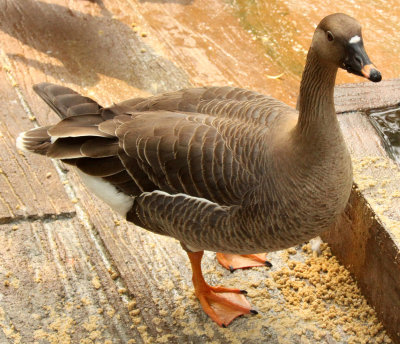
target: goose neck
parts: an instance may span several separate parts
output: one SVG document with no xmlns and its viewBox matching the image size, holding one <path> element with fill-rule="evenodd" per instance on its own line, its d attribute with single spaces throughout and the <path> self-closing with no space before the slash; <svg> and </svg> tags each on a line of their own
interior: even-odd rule
<svg viewBox="0 0 400 344">
<path fill-rule="evenodd" d="M 337 121 L 334 105 L 334 88 L 337 71 L 337 67 L 329 63 L 323 63 L 317 56 L 311 47 L 308 54 L 305 68 L 303 74 L 300 87 L 300 92 L 298 108 L 299 112 L 299 118 L 297 128 L 301 135 L 309 135 L 320 127 L 325 126 L 330 122 Z"/>
</svg>

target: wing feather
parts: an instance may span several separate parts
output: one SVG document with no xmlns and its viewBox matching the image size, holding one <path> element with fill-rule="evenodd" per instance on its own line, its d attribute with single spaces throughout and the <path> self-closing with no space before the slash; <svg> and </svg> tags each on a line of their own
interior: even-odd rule
<svg viewBox="0 0 400 344">
<path fill-rule="evenodd" d="M 137 112 L 160 110 L 174 112 L 181 112 L 211 115 L 220 118 L 230 118 L 250 123 L 266 125 L 273 117 L 270 113 L 281 114 L 287 112 L 293 112 L 294 110 L 284 103 L 272 97 L 261 94 L 257 92 L 231 87 L 204 87 L 200 88 L 190 88 L 151 97 L 139 100 L 137 99 L 131 100 L 131 107 L 125 107 L 125 113 L 133 114 Z M 118 104 L 109 109 L 119 110 Z"/>
<path fill-rule="evenodd" d="M 47 152 L 47 156 L 51 158 L 57 159 L 69 159 L 78 158 L 82 157 L 81 148 L 82 144 L 86 143 L 87 137 L 68 137 L 66 138 L 58 138 L 55 142 L 51 144 Z"/>
<path fill-rule="evenodd" d="M 250 91 L 228 87 L 198 88 L 178 91 L 148 98 L 135 98 L 104 109 L 91 100 L 63 87 L 52 89 L 49 93 L 49 85 L 41 85 L 37 90 L 47 102 L 52 104 L 63 120 L 53 127 L 48 128 L 48 134 L 58 139 L 49 147 L 48 156 L 59 158 L 68 163 L 76 166 L 86 173 L 103 178 L 130 195 L 137 196 L 144 192 L 159 190 L 172 194 L 183 193 L 193 197 L 200 197 L 224 205 L 240 204 L 247 191 L 256 186 L 260 175 L 260 155 L 262 155 L 264 130 L 286 109 L 292 111 L 289 107 L 273 98 Z"/>
<path fill-rule="evenodd" d="M 80 148 L 81 154 L 84 156 L 94 158 L 100 158 L 112 156 L 117 156 L 119 150 L 119 146 L 118 141 L 114 137 L 113 139 L 100 137 L 94 137 L 96 138 L 91 138 L 84 141 Z"/>
<path fill-rule="evenodd" d="M 184 193 L 196 197 L 200 197 L 223 204 L 237 204 L 242 200 L 243 190 L 235 186 L 246 181 L 246 189 L 254 186 L 256 177 L 248 167 L 242 168 L 240 165 L 244 159 L 236 155 L 243 153 L 242 149 L 235 146 L 246 141 L 233 140 L 224 136 L 235 135 L 235 124 L 230 120 L 230 125 L 234 128 L 219 132 L 220 122 L 215 123 L 204 115 L 187 114 L 179 113 L 150 112 L 133 115 L 131 121 L 127 121 L 120 125 L 115 131 L 124 154 L 122 160 L 130 175 L 134 177 L 140 175 L 140 185 L 146 177 L 157 187 L 153 190 L 160 190 L 171 193 Z M 128 162 L 134 161 L 133 166 L 128 166 Z"/>
<path fill-rule="evenodd" d="M 48 134 L 53 137 L 68 137 L 91 136 L 114 137 L 98 129 L 98 125 L 105 120 L 101 116 L 92 114 L 90 115 L 80 115 L 68 117 L 62 120 L 57 124 L 53 126 L 48 130 Z"/>
<path fill-rule="evenodd" d="M 76 167 L 78 167 L 83 172 L 92 176 L 102 177 L 109 176 L 119 173 L 125 170 L 125 168 L 120 159 L 116 155 L 111 157 L 101 158 L 85 158 L 77 159 L 76 163 Z"/>
</svg>

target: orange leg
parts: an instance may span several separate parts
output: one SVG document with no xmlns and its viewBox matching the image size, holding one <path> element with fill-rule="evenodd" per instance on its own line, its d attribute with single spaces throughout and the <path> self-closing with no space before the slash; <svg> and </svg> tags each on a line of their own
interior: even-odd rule
<svg viewBox="0 0 400 344">
<path fill-rule="evenodd" d="M 195 294 L 199 300 L 205 313 L 210 316 L 212 320 L 216 322 L 220 326 L 225 327 L 237 317 L 249 313 L 257 314 L 257 311 L 251 309 L 250 303 L 245 298 L 246 291 L 237 289 L 233 289 L 222 287 L 212 287 L 205 282 L 201 269 L 201 260 L 203 255 L 203 251 L 197 252 L 187 252 L 191 263 L 193 274 L 193 283 L 195 290 Z"/>
<path fill-rule="evenodd" d="M 221 265 L 232 272 L 237 269 L 244 268 L 254 267 L 259 266 L 267 266 L 271 268 L 272 264 L 266 260 L 267 253 L 259 254 L 240 255 L 234 254 L 227 254 L 218 252 L 216 255 L 217 259 Z"/>
</svg>

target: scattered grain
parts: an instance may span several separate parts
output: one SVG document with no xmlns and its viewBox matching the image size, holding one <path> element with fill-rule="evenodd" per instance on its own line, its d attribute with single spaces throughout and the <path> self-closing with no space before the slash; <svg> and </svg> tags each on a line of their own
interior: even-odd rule
<svg viewBox="0 0 400 344">
<path fill-rule="evenodd" d="M 98 276 L 94 276 L 92 279 L 92 284 L 95 289 L 99 289 L 101 286 L 100 280 L 99 280 Z"/>
</svg>

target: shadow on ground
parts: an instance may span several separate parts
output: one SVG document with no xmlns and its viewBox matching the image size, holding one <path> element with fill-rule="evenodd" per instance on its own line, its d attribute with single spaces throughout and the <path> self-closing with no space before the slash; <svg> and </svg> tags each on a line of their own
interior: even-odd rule
<svg viewBox="0 0 400 344">
<path fill-rule="evenodd" d="M 7 54 L 12 59 L 17 60 L 53 76 L 64 82 L 70 82 L 80 85 L 84 83 L 89 86 L 96 84 L 99 79 L 98 73 L 124 81 L 131 86 L 153 93 L 176 89 L 189 85 L 188 77 L 185 72 L 166 59 L 156 54 L 131 27 L 113 18 L 106 8 L 101 0 L 96 1 L 92 6 L 100 6 L 102 15 L 95 16 L 72 10 L 63 6 L 31 0 L 0 0 L 0 30 L 17 39 L 22 43 L 60 61 L 62 65 L 55 65 L 46 61 L 28 58 L 20 54 Z"/>
</svg>

